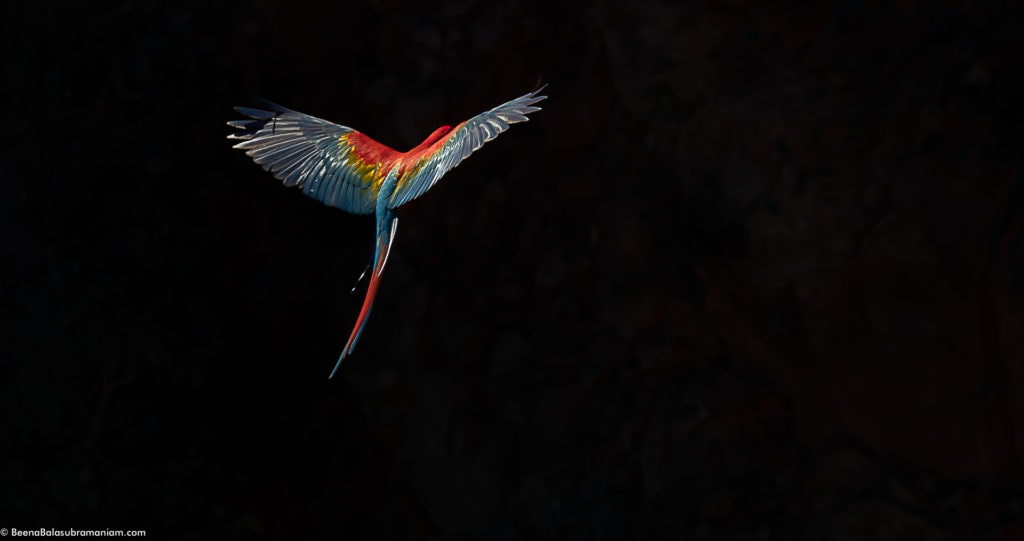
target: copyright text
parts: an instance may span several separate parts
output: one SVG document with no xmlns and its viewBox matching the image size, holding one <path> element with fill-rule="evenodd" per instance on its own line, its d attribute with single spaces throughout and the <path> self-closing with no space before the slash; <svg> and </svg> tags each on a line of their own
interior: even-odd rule
<svg viewBox="0 0 1024 541">
<path fill-rule="evenodd" d="M 21 529 L 15 528 L 0 528 L 0 537 L 111 537 L 146 537 L 146 530 L 123 530 L 101 529 L 77 529 L 55 528 Z"/>
</svg>

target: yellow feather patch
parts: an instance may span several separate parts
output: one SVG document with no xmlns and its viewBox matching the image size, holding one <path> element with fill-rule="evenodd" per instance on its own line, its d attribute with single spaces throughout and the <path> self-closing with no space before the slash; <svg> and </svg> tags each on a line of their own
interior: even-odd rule
<svg viewBox="0 0 1024 541">
<path fill-rule="evenodd" d="M 347 166 L 350 167 L 363 184 L 375 191 L 379 190 L 385 179 L 386 173 L 383 162 L 378 158 L 380 151 L 370 148 L 363 148 L 366 144 L 366 137 L 359 134 L 347 133 L 339 137 L 339 146 L 348 156 Z M 350 137 L 356 134 L 355 141 L 350 141 Z"/>
</svg>

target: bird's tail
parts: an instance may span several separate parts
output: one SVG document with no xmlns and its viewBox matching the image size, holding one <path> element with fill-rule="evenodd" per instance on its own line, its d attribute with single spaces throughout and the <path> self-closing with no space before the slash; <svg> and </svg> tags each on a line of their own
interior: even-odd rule
<svg viewBox="0 0 1024 541">
<path fill-rule="evenodd" d="M 360 312 L 354 327 L 346 344 L 328 378 L 332 379 L 342 361 L 353 352 L 370 315 L 379 285 L 380 279 L 387 261 L 397 228 L 398 217 L 389 212 L 385 218 L 378 221 L 377 241 L 375 249 L 373 267 L 366 295 Z"/>
</svg>

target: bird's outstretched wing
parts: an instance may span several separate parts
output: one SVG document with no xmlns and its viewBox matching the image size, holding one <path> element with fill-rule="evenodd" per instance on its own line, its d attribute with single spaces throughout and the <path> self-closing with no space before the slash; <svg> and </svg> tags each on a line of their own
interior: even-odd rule
<svg viewBox="0 0 1024 541">
<path fill-rule="evenodd" d="M 542 109 L 533 105 L 547 98 L 539 93 L 545 88 L 542 86 L 536 90 L 476 116 L 460 124 L 429 148 L 412 163 L 387 204 L 388 208 L 394 209 L 420 196 L 436 184 L 444 174 L 461 163 L 468 156 L 501 133 L 507 130 L 511 124 L 527 121 L 527 115 Z"/>
<path fill-rule="evenodd" d="M 289 186 L 299 187 L 305 194 L 326 204 L 354 214 L 369 214 L 374 212 L 377 192 L 382 177 L 381 160 L 397 152 L 350 128 L 308 115 L 268 102 L 263 103 L 269 110 L 241 107 L 234 109 L 252 120 L 228 121 L 229 126 L 238 130 L 227 138 L 242 140 L 233 147 L 243 150 L 258 164 Z"/>
</svg>

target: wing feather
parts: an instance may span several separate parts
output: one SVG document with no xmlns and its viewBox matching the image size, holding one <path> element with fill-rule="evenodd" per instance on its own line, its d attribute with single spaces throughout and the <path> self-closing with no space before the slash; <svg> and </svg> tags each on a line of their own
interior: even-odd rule
<svg viewBox="0 0 1024 541">
<path fill-rule="evenodd" d="M 331 206 L 356 214 L 370 214 L 374 212 L 375 198 L 372 179 L 361 175 L 350 158 L 354 149 L 345 136 L 359 133 L 351 128 L 285 108 L 269 102 L 264 102 L 268 110 L 235 106 L 235 110 L 250 119 L 229 121 L 228 126 L 240 131 L 228 135 L 229 139 L 241 141 L 233 146 L 243 151 L 262 167 L 288 186 L 296 186 L 309 196 Z"/>
<path fill-rule="evenodd" d="M 415 165 L 411 167 L 407 177 L 402 180 L 389 200 L 388 207 L 394 209 L 420 196 L 436 184 L 445 173 L 459 165 L 465 158 L 508 129 L 511 124 L 528 121 L 528 114 L 542 109 L 533 105 L 547 98 L 540 94 L 544 87 L 538 89 L 474 117 L 460 125 L 445 137 L 432 153 L 421 157 Z"/>
</svg>

